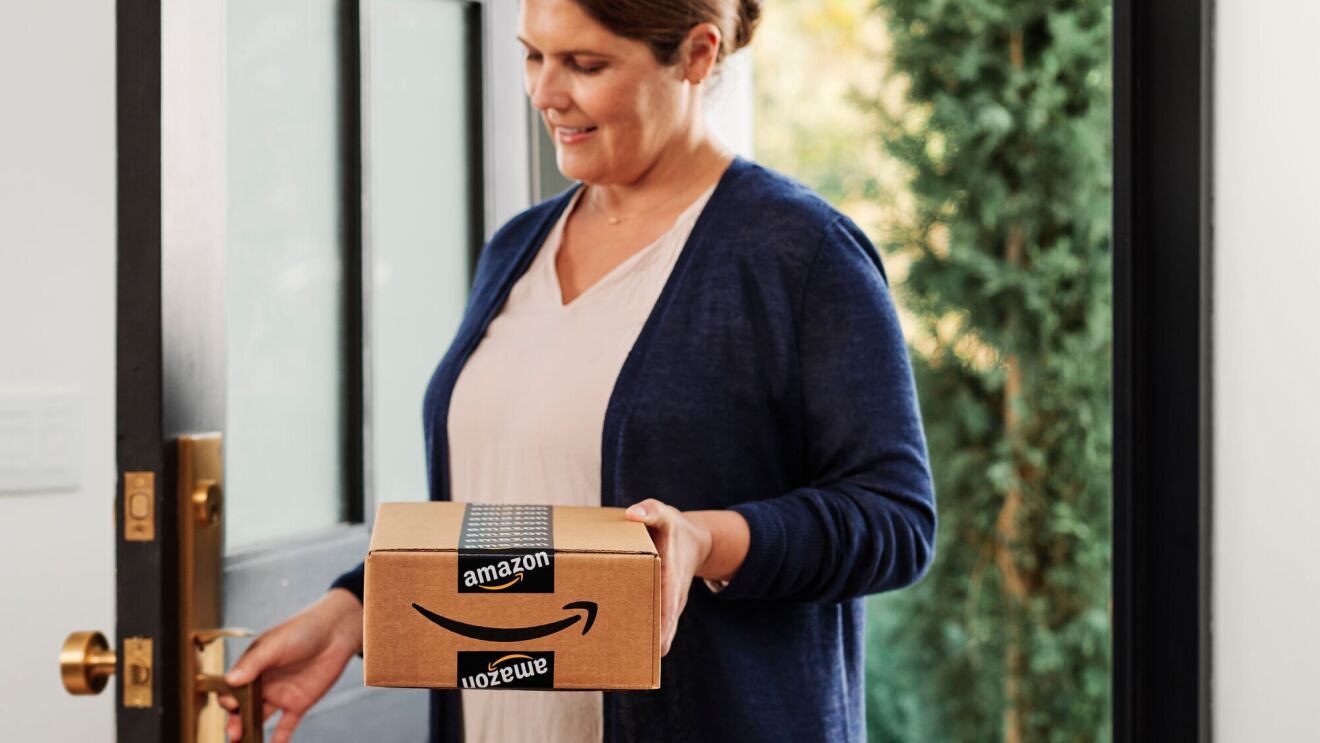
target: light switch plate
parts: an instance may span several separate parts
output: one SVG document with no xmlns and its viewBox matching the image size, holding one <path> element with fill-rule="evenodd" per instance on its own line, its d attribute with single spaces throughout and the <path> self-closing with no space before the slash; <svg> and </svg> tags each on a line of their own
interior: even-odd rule
<svg viewBox="0 0 1320 743">
<path fill-rule="evenodd" d="M 77 489 L 81 483 L 81 465 L 82 445 L 79 396 L 72 391 L 38 391 L 28 392 L 0 391 L 0 493 L 14 493 Z"/>
</svg>

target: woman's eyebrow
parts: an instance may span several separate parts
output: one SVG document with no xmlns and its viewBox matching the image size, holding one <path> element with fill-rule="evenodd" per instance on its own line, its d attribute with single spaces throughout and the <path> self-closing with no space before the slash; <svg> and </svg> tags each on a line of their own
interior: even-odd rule
<svg viewBox="0 0 1320 743">
<path fill-rule="evenodd" d="M 605 58 L 611 58 L 611 55 L 601 52 L 589 49 L 570 49 L 560 51 L 555 53 L 561 56 L 581 55 Z M 516 37 L 524 46 L 530 50 L 534 50 L 535 46 L 520 36 Z"/>
</svg>

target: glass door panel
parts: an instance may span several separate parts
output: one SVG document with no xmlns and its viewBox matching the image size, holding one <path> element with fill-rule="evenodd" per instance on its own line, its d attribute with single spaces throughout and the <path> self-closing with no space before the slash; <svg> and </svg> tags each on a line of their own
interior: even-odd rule
<svg viewBox="0 0 1320 743">
<path fill-rule="evenodd" d="M 421 417 L 422 400 L 430 375 L 455 333 L 466 299 L 472 258 L 481 241 L 481 194 L 480 77 L 475 74 L 480 28 L 479 8 L 472 3 L 447 0 L 378 0 L 372 4 L 369 45 L 369 162 L 367 174 L 372 203 L 369 229 L 371 286 L 370 311 L 372 450 L 371 476 L 376 501 L 426 500 L 427 488 Z"/>
<path fill-rule="evenodd" d="M 227 19 L 228 243 L 226 274 L 228 394 L 226 416 L 227 548 L 248 546 L 327 527 L 345 520 L 347 512 L 346 439 L 347 406 L 346 255 L 342 9 L 337 0 L 230 0 Z"/>
</svg>

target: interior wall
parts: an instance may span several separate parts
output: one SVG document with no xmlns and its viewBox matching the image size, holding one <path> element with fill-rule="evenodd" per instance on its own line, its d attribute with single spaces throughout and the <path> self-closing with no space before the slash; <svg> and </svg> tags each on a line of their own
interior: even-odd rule
<svg viewBox="0 0 1320 743">
<path fill-rule="evenodd" d="M 1315 134 L 1320 115 L 1320 54 L 1314 39 L 1320 24 L 1320 4 L 1310 0 L 1217 0 L 1214 68 L 1214 252 L 1213 367 L 1214 371 L 1213 720 L 1216 741 L 1313 741 L 1320 726 L 1316 671 L 1320 663 L 1320 582 L 1315 535 L 1320 523 L 1320 485 L 1316 465 L 1320 450 L 1320 291 L 1320 222 L 1315 218 L 1320 191 L 1320 143 Z"/>
<path fill-rule="evenodd" d="M 0 426 L 12 432 L 19 421 L 53 396 L 66 406 L 61 441 L 51 439 L 48 454 L 71 472 L 50 491 L 0 485 L 0 659 L 0 723 L 4 740 L 109 742 L 113 737 L 113 693 L 74 698 L 62 691 L 56 658 L 66 633 L 86 628 L 113 634 L 114 346 L 114 131 L 114 1 L 43 0 L 0 4 L 0 89 L 3 93 L 3 114 L 0 118 L 0 400 Z M 35 443 L 25 439 L 6 446 L 11 455 L 17 445 Z"/>
</svg>

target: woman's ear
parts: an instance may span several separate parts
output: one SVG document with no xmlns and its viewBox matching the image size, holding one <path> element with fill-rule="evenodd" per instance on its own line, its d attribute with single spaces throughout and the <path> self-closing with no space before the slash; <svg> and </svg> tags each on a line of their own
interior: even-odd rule
<svg viewBox="0 0 1320 743">
<path fill-rule="evenodd" d="M 689 31 L 684 44 L 683 62 L 684 68 L 683 79 L 694 84 L 700 83 L 712 73 L 718 60 L 722 42 L 721 32 L 715 24 L 703 23 L 695 26 Z"/>
</svg>

